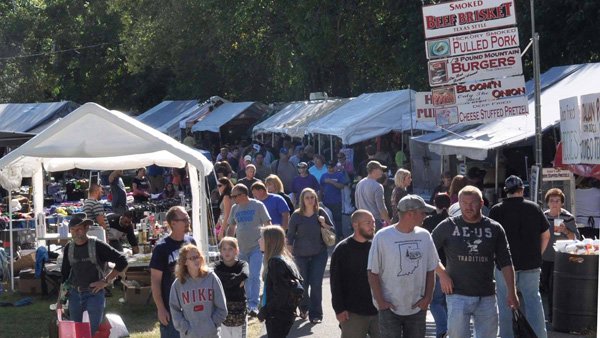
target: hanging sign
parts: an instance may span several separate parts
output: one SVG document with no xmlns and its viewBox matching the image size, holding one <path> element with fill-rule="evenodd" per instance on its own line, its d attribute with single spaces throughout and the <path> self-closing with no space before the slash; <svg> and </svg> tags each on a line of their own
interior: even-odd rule
<svg viewBox="0 0 600 338">
<path fill-rule="evenodd" d="M 417 92 L 415 96 L 416 116 L 417 121 L 426 122 L 435 122 L 435 107 L 432 103 L 432 92 Z"/>
<path fill-rule="evenodd" d="M 577 97 L 570 97 L 559 101 L 560 113 L 560 125 L 562 149 L 563 164 L 580 164 L 581 151 L 580 150 L 580 116 Z"/>
<path fill-rule="evenodd" d="M 580 163 L 589 164 L 600 164 L 600 93 L 593 93 L 595 94 L 582 95 L 580 98 L 580 123 L 581 129 L 580 154 Z"/>
<path fill-rule="evenodd" d="M 426 41 L 426 53 L 428 59 L 442 58 L 446 57 L 463 55 L 473 53 L 497 50 L 502 49 L 519 47 L 518 27 L 511 27 L 492 31 L 480 32 L 476 33 Z"/>
<path fill-rule="evenodd" d="M 522 74 L 522 65 L 519 47 L 510 49 L 488 52 L 479 53 L 449 58 L 430 61 L 428 63 L 429 82 L 432 87 L 479 80 L 498 78 Z"/>
<path fill-rule="evenodd" d="M 475 0 L 473 1 L 459 1 L 447 2 L 435 5 L 427 6 L 423 6 L 422 10 L 424 26 L 425 38 L 429 39 L 437 37 L 461 34 L 492 29 L 502 27 L 516 25 L 516 18 L 514 0 Z"/>
<path fill-rule="evenodd" d="M 488 101 L 477 102 L 469 104 L 453 106 L 445 106 L 441 108 L 435 108 L 436 125 L 447 126 L 459 123 L 464 124 L 475 124 L 493 120 L 498 120 L 503 118 L 528 114 L 528 101 L 526 96 L 515 97 Z"/>
<path fill-rule="evenodd" d="M 523 76 L 517 76 L 500 79 L 496 79 L 469 83 L 458 84 L 453 86 L 432 88 L 431 103 L 435 106 L 442 106 L 458 104 L 463 105 L 486 101 L 492 101 L 512 97 L 522 96 L 526 95 L 525 88 L 525 81 Z"/>
</svg>

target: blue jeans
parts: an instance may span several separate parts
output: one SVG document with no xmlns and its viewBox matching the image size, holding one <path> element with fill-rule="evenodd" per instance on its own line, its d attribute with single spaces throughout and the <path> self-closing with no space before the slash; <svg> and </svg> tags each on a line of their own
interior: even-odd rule
<svg viewBox="0 0 600 338">
<path fill-rule="evenodd" d="M 257 309 L 259 304 L 260 284 L 260 273 L 262 265 L 263 255 L 260 251 L 259 247 L 256 248 L 247 253 L 240 252 L 239 259 L 246 261 L 249 265 L 249 277 L 247 281 L 244 286 L 245 286 L 246 295 L 248 300 L 248 305 L 249 309 Z"/>
<path fill-rule="evenodd" d="M 389 310 L 379 311 L 379 320 L 380 338 L 394 338 L 398 337 L 409 338 L 424 338 L 426 329 L 426 311 L 422 310 L 415 314 L 404 316 L 398 315 Z"/>
<path fill-rule="evenodd" d="M 160 324 L 160 337 L 163 338 L 180 338 L 180 333 L 174 327 L 172 319 L 170 319 L 168 325 L 166 326 Z"/>
<path fill-rule="evenodd" d="M 328 257 L 328 253 L 326 249 L 324 249 L 319 253 L 312 256 L 298 256 L 294 258 L 300 273 L 304 281 L 304 296 L 299 306 L 300 310 L 304 311 L 308 310 L 310 319 L 323 319 L 322 300 L 322 284 Z"/>
<path fill-rule="evenodd" d="M 91 290 L 79 292 L 75 288 L 71 288 L 69 292 L 69 312 L 70 320 L 77 322 L 82 322 L 84 311 L 88 311 L 92 336 L 98 330 L 99 326 L 102 321 L 105 307 L 105 294 L 103 289 L 97 293 L 93 293 Z"/>
<path fill-rule="evenodd" d="M 498 311 L 495 295 L 482 297 L 472 296 L 466 296 L 455 294 L 446 296 L 448 312 L 448 330 L 447 332 L 449 337 L 471 337 L 470 328 L 470 319 L 473 318 L 475 334 L 474 338 L 493 338 L 497 337 L 498 325 Z"/>
<path fill-rule="evenodd" d="M 520 299 L 521 305 L 520 307 L 525 317 L 532 328 L 535 332 L 538 338 L 546 338 L 547 334 L 545 324 L 545 320 L 539 287 L 541 268 L 527 270 L 515 271 L 515 278 L 517 290 L 521 294 Z M 495 270 L 498 304 L 499 309 L 500 337 L 505 338 L 510 338 L 514 337 L 512 327 L 512 312 L 507 303 L 507 291 L 506 284 L 501 271 L 496 269 Z"/>
<path fill-rule="evenodd" d="M 447 321 L 448 317 L 447 313 L 446 298 L 444 293 L 442 292 L 439 278 L 436 274 L 435 286 L 431 303 L 429 308 L 436 324 L 436 335 L 439 335 L 443 333 L 447 332 L 448 328 Z"/>
</svg>

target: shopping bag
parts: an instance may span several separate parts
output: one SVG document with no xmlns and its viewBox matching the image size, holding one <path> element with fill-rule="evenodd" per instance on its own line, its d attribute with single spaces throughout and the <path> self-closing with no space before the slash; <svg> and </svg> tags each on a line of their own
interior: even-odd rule
<svg viewBox="0 0 600 338">
<path fill-rule="evenodd" d="M 91 331 L 90 323 L 83 323 L 71 321 L 63 320 L 62 317 L 62 309 L 57 309 L 58 331 L 58 338 L 92 338 Z"/>
<path fill-rule="evenodd" d="M 537 336 L 532 328 L 521 311 L 517 308 L 512 310 L 513 312 L 513 330 L 515 338 L 537 338 Z"/>
</svg>

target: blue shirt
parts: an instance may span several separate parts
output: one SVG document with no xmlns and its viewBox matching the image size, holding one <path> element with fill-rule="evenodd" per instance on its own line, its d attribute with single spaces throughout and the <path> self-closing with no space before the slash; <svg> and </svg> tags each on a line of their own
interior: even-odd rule
<svg viewBox="0 0 600 338">
<path fill-rule="evenodd" d="M 341 190 L 329 183 L 325 183 L 325 179 L 332 179 L 339 183 L 346 184 L 348 183 L 345 173 L 341 172 L 336 172 L 332 173 L 326 172 L 321 177 L 321 184 L 323 195 L 323 203 L 328 204 L 342 204 Z"/>
<path fill-rule="evenodd" d="M 308 188 L 313 188 L 317 193 L 320 189 L 319 183 L 313 175 L 309 174 L 308 176 L 304 177 L 300 176 L 300 175 L 295 178 L 293 182 L 292 191 L 295 195 L 295 199 L 297 202 L 299 196 L 303 189 Z"/>
<path fill-rule="evenodd" d="M 284 198 L 276 194 L 269 193 L 266 199 L 261 201 L 265 206 L 271 219 L 272 225 L 281 225 L 282 219 L 282 213 L 287 212 L 291 212 Z"/>
</svg>

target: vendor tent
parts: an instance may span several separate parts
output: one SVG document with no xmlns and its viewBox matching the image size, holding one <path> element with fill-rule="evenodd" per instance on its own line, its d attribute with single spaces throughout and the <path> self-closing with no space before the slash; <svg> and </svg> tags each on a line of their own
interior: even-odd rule
<svg viewBox="0 0 600 338">
<path fill-rule="evenodd" d="M 321 101 L 313 101 L 293 102 L 285 106 L 278 112 L 264 121 L 256 125 L 253 129 L 253 134 L 270 133 L 281 133 L 289 135 L 293 137 L 303 137 L 306 133 L 307 125 L 311 122 L 325 116 L 352 99 L 329 99 Z"/>
<path fill-rule="evenodd" d="M 331 135 L 341 138 L 344 144 L 353 144 L 394 131 L 402 132 L 413 129 L 430 131 L 436 129 L 434 123 L 417 121 L 415 107 L 415 92 L 410 90 L 394 91 L 363 94 L 338 108 L 329 114 L 308 124 L 307 133 Z"/>
<path fill-rule="evenodd" d="M 204 118 L 198 121 L 192 128 L 193 132 L 207 131 L 216 133 L 220 133 L 220 128 L 226 124 L 229 124 L 237 126 L 243 126 L 247 129 L 251 125 L 257 121 L 261 116 L 267 112 L 268 108 L 263 104 L 256 102 L 227 102 L 219 106 Z"/>
<path fill-rule="evenodd" d="M 179 121 L 194 113 L 195 109 L 199 109 L 198 100 L 183 100 L 181 101 L 164 101 L 147 111 L 136 117 L 137 120 L 147 125 L 156 129 L 161 128 L 173 120 Z"/>
<path fill-rule="evenodd" d="M 34 209 L 36 216 L 43 212 L 43 169 L 50 172 L 68 170 L 73 168 L 106 170 L 119 169 L 132 169 L 156 164 L 160 166 L 183 168 L 187 163 L 191 187 L 200 187 L 192 190 L 193 233 L 204 251 L 208 251 L 207 228 L 207 218 L 205 214 L 200 215 L 200 211 L 206 210 L 204 179 L 198 179 L 198 170 L 202 177 L 212 172 L 212 163 L 198 151 L 188 147 L 123 113 L 108 110 L 94 103 L 87 103 L 48 128 L 21 146 L 0 159 L 0 182 L 7 181 L 1 177 L 16 174 L 25 177 L 32 177 Z M 44 237 L 45 227 L 37 227 L 37 237 Z"/>
<path fill-rule="evenodd" d="M 413 138 L 410 142 L 426 143 L 431 151 L 440 155 L 461 155 L 478 160 L 486 159 L 490 150 L 496 149 L 535 137 L 535 103 L 533 97 L 533 81 L 527 81 L 526 90 L 529 96 L 529 114 L 511 117 L 467 127 L 457 126 L 444 131 Z M 600 75 L 600 63 L 554 67 L 541 75 L 541 123 L 542 131 L 560 123 L 559 101 L 564 98 L 598 92 Z"/>
<path fill-rule="evenodd" d="M 40 131 L 56 120 L 64 117 L 77 108 L 79 104 L 69 101 L 63 101 L 59 102 L 39 103 L 12 103 L 0 104 L 0 130 L 4 131 L 19 132 L 33 132 Z"/>
<path fill-rule="evenodd" d="M 35 136 L 35 134 L 29 133 L 23 133 L 4 131 L 0 131 L 0 148 L 7 147 L 11 148 L 15 148 L 21 145 L 26 142 L 30 139 Z"/>
</svg>

